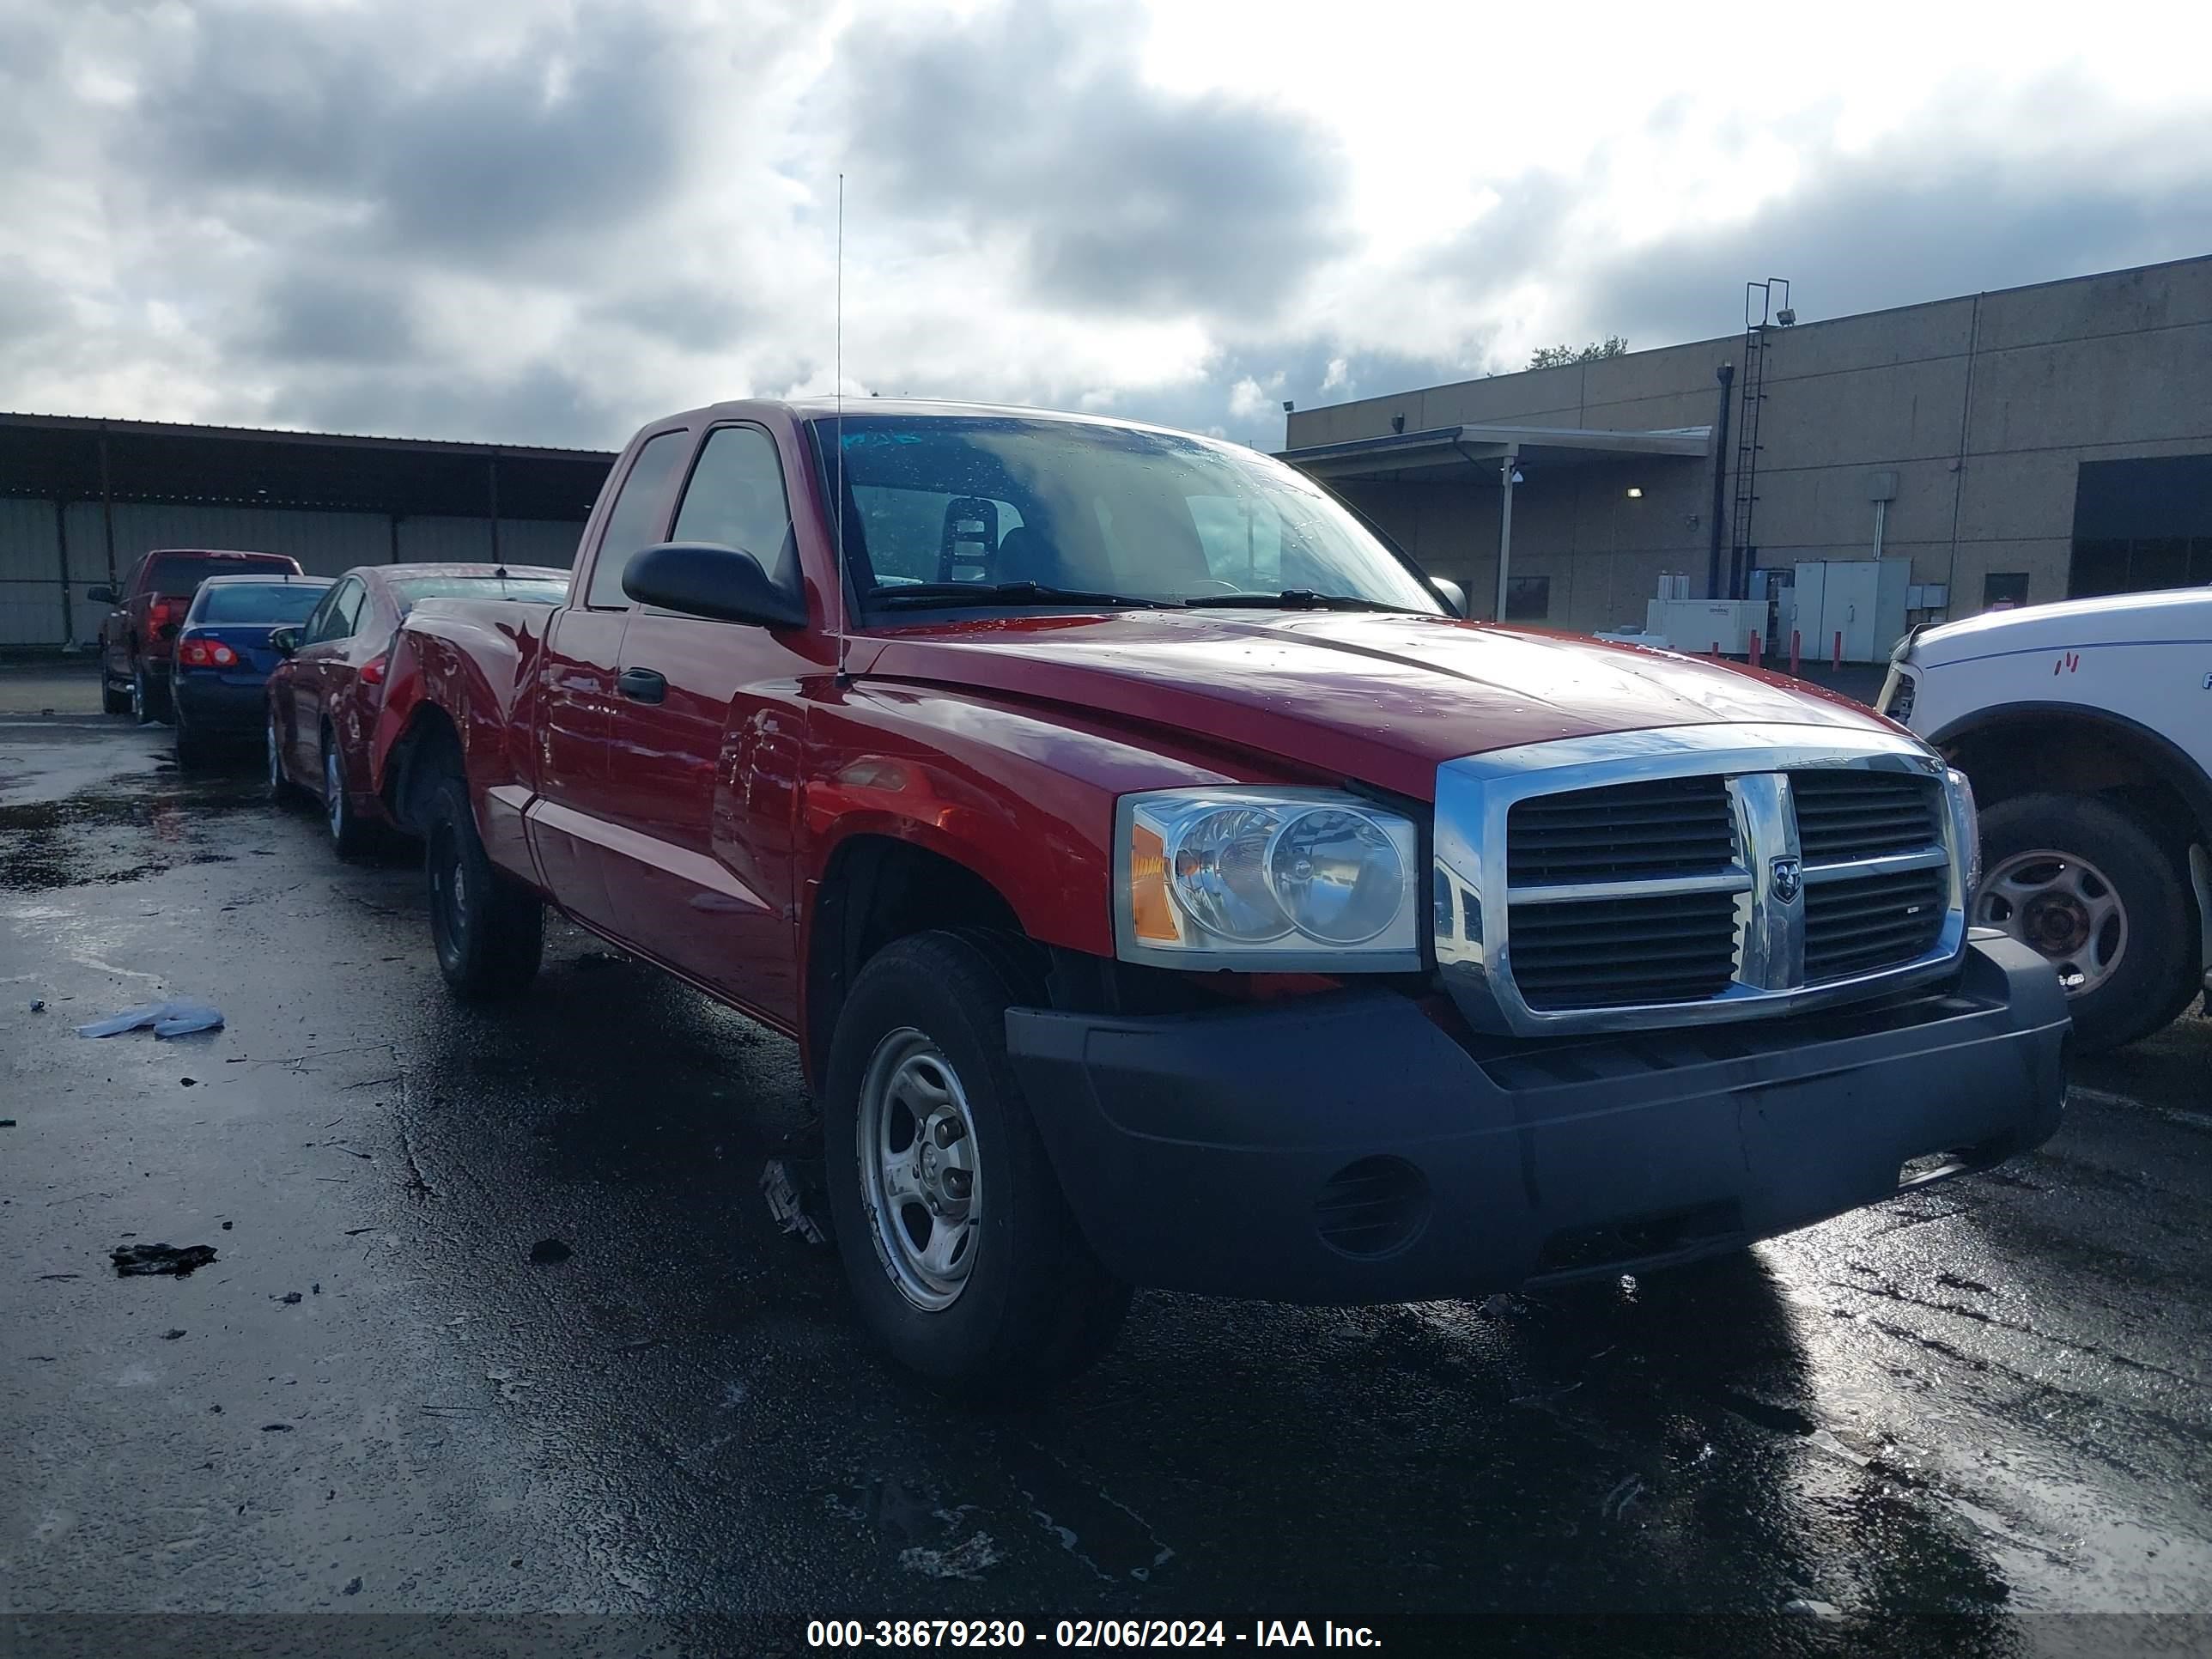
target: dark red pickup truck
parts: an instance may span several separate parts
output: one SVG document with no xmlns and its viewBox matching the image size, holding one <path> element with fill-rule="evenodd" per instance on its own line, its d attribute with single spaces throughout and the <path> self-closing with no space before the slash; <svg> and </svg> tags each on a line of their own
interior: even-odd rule
<svg viewBox="0 0 2212 1659">
<path fill-rule="evenodd" d="M 1929 749 L 1868 711 L 1790 682 L 1650 650 L 1457 620 L 1444 590 L 1302 475 L 1232 445 L 1093 418 L 874 400 L 842 416 L 826 404 L 728 404 L 654 422 L 629 445 L 586 526 L 567 604 L 429 601 L 399 631 L 370 766 L 393 815 L 425 835 L 434 947 L 446 979 L 463 996 L 520 991 L 538 964 L 543 903 L 793 1038 L 823 1108 L 830 1214 L 862 1317 L 909 1367 L 974 1393 L 1048 1383 L 1101 1352 L 1137 1285 L 1325 1304 L 1455 1297 L 1651 1269 L 1743 1245 L 2033 1148 L 2059 1121 L 2067 1014 L 2048 963 L 1965 922 L 1975 836 L 1971 793 Z"/>
<path fill-rule="evenodd" d="M 172 715 L 170 678 L 174 639 L 201 582 L 214 575 L 301 574 L 301 565 L 294 557 L 263 552 L 187 549 L 155 549 L 143 556 L 118 590 L 104 585 L 88 589 L 88 599 L 112 606 L 99 629 L 104 713 L 131 713 L 142 723 Z"/>
</svg>

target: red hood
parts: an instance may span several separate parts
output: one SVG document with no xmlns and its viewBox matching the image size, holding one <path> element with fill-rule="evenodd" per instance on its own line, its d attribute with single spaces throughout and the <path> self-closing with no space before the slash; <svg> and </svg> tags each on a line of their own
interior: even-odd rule
<svg viewBox="0 0 2212 1659">
<path fill-rule="evenodd" d="M 1632 645 L 1612 645 L 1583 637 L 1395 613 L 1128 611 L 1100 617 L 1022 617 L 944 624 L 856 639 L 848 661 L 855 675 L 930 683 L 1045 701 L 1192 734 L 1210 743 L 1265 753 L 1295 770 L 1358 779 L 1411 796 L 1430 798 L 1437 764 L 1454 757 L 1534 742 L 1657 726 L 1747 720 L 1894 730 L 1861 706 L 1804 683 Z"/>
</svg>

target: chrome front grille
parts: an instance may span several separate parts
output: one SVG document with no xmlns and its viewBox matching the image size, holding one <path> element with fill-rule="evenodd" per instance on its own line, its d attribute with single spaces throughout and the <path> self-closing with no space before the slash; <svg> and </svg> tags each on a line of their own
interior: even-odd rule
<svg viewBox="0 0 2212 1659">
<path fill-rule="evenodd" d="M 1873 771 L 1832 769 L 1803 769 L 1790 774 L 1801 848 L 1808 864 L 1844 860 L 1923 848 L 1941 842 L 1944 805 L 1940 781 L 1929 777 Z"/>
<path fill-rule="evenodd" d="M 1509 915 L 1515 979 L 1529 1007 L 1540 1012 L 1692 1001 L 1720 995 L 1732 981 L 1737 951 L 1736 900 L 1726 891 L 1626 898 L 1602 905 L 1583 902 L 1512 903 Z"/>
<path fill-rule="evenodd" d="M 1887 990 L 1946 970 L 1964 950 L 1965 921 L 1957 854 L 1962 835 L 1938 759 L 1909 737 L 1850 728 L 1715 726 L 1562 741 L 1454 761 L 1439 769 L 1435 835 L 1439 915 L 1463 919 L 1455 935 L 1438 930 L 1435 950 L 1444 983 L 1478 1028 L 1533 1035 L 1757 1017 Z"/>
<path fill-rule="evenodd" d="M 1930 868 L 1820 883 L 1805 888 L 1804 973 L 1807 984 L 1820 984 L 1917 960 L 1935 946 L 1943 922 L 1949 884 L 1947 868 Z"/>
<path fill-rule="evenodd" d="M 1725 868 L 1734 857 L 1734 818 L 1725 780 L 1715 775 L 1668 779 L 1525 799 L 1514 804 L 1509 813 L 1509 881 L 1516 887 Z"/>
</svg>

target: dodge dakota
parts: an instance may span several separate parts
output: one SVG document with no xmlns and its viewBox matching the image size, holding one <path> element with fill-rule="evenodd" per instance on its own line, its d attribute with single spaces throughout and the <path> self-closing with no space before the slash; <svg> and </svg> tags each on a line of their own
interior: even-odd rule
<svg viewBox="0 0 2212 1659">
<path fill-rule="evenodd" d="M 2006 1158 L 2043 1142 L 2059 1119 L 2066 1004 L 2049 962 L 1966 916 L 1977 839 L 1970 787 L 1918 738 L 1864 709 L 1788 681 L 1661 652 L 1461 620 L 1442 586 L 1302 474 L 1240 447 L 1129 422 L 874 398 L 864 404 L 727 403 L 651 422 L 629 443 L 592 510 L 563 602 L 429 599 L 398 630 L 370 752 L 370 786 L 424 842 L 432 940 L 444 979 L 464 998 L 520 992 L 539 964 L 544 906 L 793 1039 L 822 1111 L 829 1211 L 860 1317 L 900 1362 L 945 1388 L 982 1395 L 1048 1386 L 1103 1351 L 1136 1285 L 1329 1304 L 1446 1297 L 1641 1272 L 1727 1250 Z"/>
</svg>

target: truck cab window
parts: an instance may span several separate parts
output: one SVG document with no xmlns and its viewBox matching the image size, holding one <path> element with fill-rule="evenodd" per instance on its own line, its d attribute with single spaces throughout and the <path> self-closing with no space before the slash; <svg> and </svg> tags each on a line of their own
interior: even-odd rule
<svg viewBox="0 0 2212 1659">
<path fill-rule="evenodd" d="M 684 452 L 689 433 L 673 430 L 655 435 L 641 447 L 610 511 L 593 568 L 586 603 L 593 608 L 621 608 L 631 603 L 622 588 L 622 577 L 631 557 L 657 540 L 672 475 Z"/>
<path fill-rule="evenodd" d="M 753 555 L 779 588 L 796 595 L 802 588 L 784 481 L 774 441 L 763 429 L 750 426 L 726 426 L 711 431 L 685 489 L 671 539 L 708 543 L 740 549 Z"/>
</svg>

